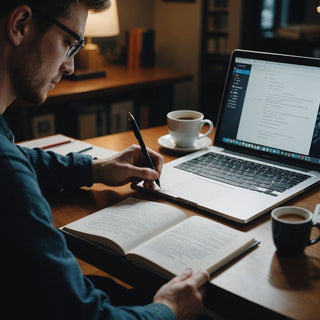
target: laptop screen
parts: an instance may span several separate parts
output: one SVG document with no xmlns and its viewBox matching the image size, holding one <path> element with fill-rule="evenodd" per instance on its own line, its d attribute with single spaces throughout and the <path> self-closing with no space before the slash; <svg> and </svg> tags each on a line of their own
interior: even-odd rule
<svg viewBox="0 0 320 320">
<path fill-rule="evenodd" d="M 236 50 L 231 59 L 224 93 L 222 101 L 216 135 L 215 144 L 237 150 L 243 149 L 247 153 L 261 153 L 268 157 L 301 162 L 318 166 L 320 162 L 320 63 L 318 59 L 252 52 Z"/>
</svg>

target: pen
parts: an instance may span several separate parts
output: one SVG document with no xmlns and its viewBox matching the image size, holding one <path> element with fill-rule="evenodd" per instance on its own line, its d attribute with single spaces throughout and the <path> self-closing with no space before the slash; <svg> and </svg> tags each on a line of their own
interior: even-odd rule
<svg viewBox="0 0 320 320">
<path fill-rule="evenodd" d="M 94 148 L 91 146 L 89 147 L 88 147 L 84 149 L 77 151 L 77 153 L 82 153 L 90 150 Z"/>
<path fill-rule="evenodd" d="M 64 141 L 63 141 L 47 145 L 41 147 L 41 149 L 46 149 L 58 146 L 69 143 L 73 142 L 70 140 L 66 140 Z"/>
<path fill-rule="evenodd" d="M 150 168 L 154 169 L 155 171 L 155 168 L 152 161 L 150 156 L 147 150 L 144 142 L 142 137 L 138 126 L 133 116 L 129 111 L 128 114 L 128 120 L 135 135 L 139 143 L 143 154 Z M 158 178 L 155 181 L 160 188 L 160 182 Z"/>
</svg>

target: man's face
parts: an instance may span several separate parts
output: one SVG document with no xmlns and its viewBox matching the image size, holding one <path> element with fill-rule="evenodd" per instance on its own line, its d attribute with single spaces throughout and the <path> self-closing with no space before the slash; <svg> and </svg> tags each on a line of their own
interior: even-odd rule
<svg viewBox="0 0 320 320">
<path fill-rule="evenodd" d="M 39 104 L 45 101 L 48 91 L 53 89 L 60 80 L 63 74 L 72 74 L 74 70 L 74 59 L 66 60 L 66 54 L 69 48 L 68 43 L 75 43 L 76 41 L 73 37 L 56 25 L 52 25 L 39 41 L 36 30 L 31 31 L 26 39 L 10 58 L 9 65 L 9 71 L 16 97 L 33 104 Z M 63 24 L 81 37 L 83 37 L 88 10 L 86 6 L 82 4 L 76 4 L 71 7 L 69 18 L 58 18 L 59 22 Z"/>
</svg>

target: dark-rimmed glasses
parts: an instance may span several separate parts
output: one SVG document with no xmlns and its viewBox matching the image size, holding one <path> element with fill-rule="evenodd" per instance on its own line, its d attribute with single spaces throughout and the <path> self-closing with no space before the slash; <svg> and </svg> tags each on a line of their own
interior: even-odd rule
<svg viewBox="0 0 320 320">
<path fill-rule="evenodd" d="M 52 22 L 57 26 L 77 40 L 77 43 L 73 44 L 74 43 L 68 42 L 68 44 L 69 48 L 66 54 L 66 60 L 69 60 L 73 58 L 85 44 L 85 40 L 82 38 L 76 33 L 54 18 L 52 18 Z"/>
</svg>

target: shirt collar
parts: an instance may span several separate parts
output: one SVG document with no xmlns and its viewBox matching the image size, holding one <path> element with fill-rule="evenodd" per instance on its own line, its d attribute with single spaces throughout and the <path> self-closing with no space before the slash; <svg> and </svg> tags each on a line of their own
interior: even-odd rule
<svg viewBox="0 0 320 320">
<path fill-rule="evenodd" d="M 14 143 L 15 138 L 12 132 L 9 128 L 6 121 L 5 120 L 1 114 L 0 117 L 0 134 L 5 136 L 11 143 Z"/>
</svg>

